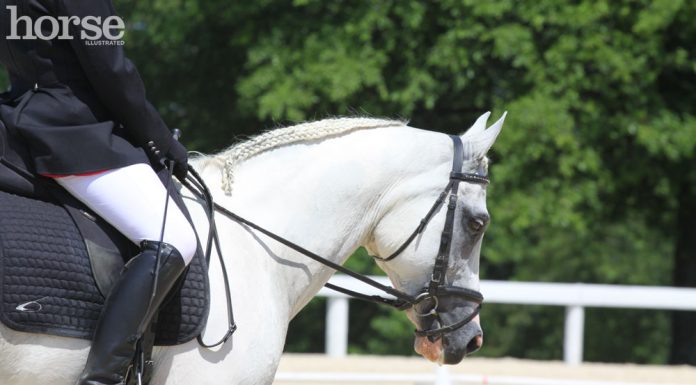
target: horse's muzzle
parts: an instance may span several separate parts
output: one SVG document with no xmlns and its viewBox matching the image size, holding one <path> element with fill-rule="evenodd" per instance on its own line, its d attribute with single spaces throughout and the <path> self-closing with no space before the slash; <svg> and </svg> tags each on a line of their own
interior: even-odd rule
<svg viewBox="0 0 696 385">
<path fill-rule="evenodd" d="M 466 356 L 475 352 L 481 348 L 483 341 L 483 334 L 477 314 L 472 320 L 455 329 L 445 333 L 428 336 L 417 336 L 414 348 L 420 354 L 431 361 L 443 364 L 457 364 Z M 433 330 L 448 325 L 456 324 L 460 321 L 469 318 L 476 313 L 477 303 L 450 297 L 441 299 L 437 310 L 429 314 L 423 311 L 416 313 L 415 317 L 411 317 L 419 330 Z"/>
<path fill-rule="evenodd" d="M 447 334 L 443 336 L 443 346 L 442 363 L 452 365 L 460 363 L 465 357 L 479 350 L 483 343 L 483 334 L 481 326 L 478 322 L 471 322 L 463 327 L 456 333 Z"/>
</svg>

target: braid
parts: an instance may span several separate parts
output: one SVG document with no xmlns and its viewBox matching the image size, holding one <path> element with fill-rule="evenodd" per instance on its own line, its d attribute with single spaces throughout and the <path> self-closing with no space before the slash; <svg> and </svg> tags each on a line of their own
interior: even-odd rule
<svg viewBox="0 0 696 385">
<path fill-rule="evenodd" d="M 219 156 L 224 163 L 222 182 L 222 189 L 229 195 L 232 189 L 234 168 L 242 162 L 266 151 L 279 147 L 297 143 L 324 139 L 330 137 L 345 134 L 356 130 L 392 126 L 402 126 L 406 123 L 401 121 L 366 118 L 336 118 L 301 124 L 265 132 L 249 140 L 235 145 L 222 152 Z"/>
</svg>

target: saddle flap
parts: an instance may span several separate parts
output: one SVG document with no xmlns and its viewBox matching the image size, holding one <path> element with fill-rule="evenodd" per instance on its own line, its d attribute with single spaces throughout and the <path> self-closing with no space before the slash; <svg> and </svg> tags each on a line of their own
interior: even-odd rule
<svg viewBox="0 0 696 385">
<path fill-rule="evenodd" d="M 104 247 L 96 243 L 89 239 L 85 239 L 85 244 L 89 255 L 93 273 L 97 287 L 102 295 L 107 297 L 117 280 L 124 265 L 123 259 L 118 253 L 114 253 L 112 249 Z"/>
<path fill-rule="evenodd" d="M 96 285 L 102 295 L 107 297 L 120 274 L 126 259 L 136 255 L 138 251 L 136 246 L 101 218 L 88 211 L 83 205 L 70 195 L 62 190 L 57 189 L 52 193 L 56 194 L 75 223 L 85 243 Z"/>
</svg>

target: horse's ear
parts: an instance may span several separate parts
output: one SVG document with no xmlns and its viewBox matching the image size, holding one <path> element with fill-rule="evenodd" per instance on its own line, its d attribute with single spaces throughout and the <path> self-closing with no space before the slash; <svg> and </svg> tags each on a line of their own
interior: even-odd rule
<svg viewBox="0 0 696 385">
<path fill-rule="evenodd" d="M 476 121 L 462 136 L 466 137 L 472 138 L 478 135 L 485 130 L 487 121 L 490 116 L 490 110 L 480 116 Z"/>
<path fill-rule="evenodd" d="M 504 112 L 500 119 L 487 129 L 483 129 L 490 114 L 490 112 L 487 112 L 477 119 L 477 120 L 474 124 L 462 137 L 463 142 L 467 142 L 470 143 L 474 157 L 483 157 L 489 151 L 496 139 L 502 128 L 507 112 Z"/>
</svg>

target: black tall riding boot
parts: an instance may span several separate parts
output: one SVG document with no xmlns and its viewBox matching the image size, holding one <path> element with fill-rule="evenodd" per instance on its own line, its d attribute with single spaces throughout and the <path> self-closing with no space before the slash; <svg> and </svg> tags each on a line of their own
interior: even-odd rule
<svg viewBox="0 0 696 385">
<path fill-rule="evenodd" d="M 127 263 L 120 277 L 108 297 L 96 328 L 87 362 L 77 385 L 112 385 L 123 384 L 129 367 L 135 355 L 136 343 L 143 333 L 169 291 L 186 267 L 184 260 L 176 248 L 166 243 L 151 241 L 143 241 L 141 245 L 142 252 Z M 156 270 L 159 270 L 154 296 L 150 304 Z M 159 269 L 157 269 L 157 257 L 158 245 L 160 248 Z"/>
</svg>

